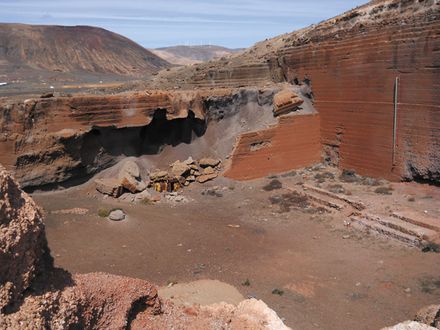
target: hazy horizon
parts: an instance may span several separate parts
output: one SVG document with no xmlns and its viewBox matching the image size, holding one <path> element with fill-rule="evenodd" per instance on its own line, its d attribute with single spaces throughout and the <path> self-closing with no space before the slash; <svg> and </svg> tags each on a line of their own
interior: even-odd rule
<svg viewBox="0 0 440 330">
<path fill-rule="evenodd" d="M 214 2 L 203 0 L 186 0 L 182 1 L 172 0 L 163 3 L 150 1 L 130 0 L 123 2 L 112 0 L 79 0 L 67 3 L 51 0 L 34 1 L 30 0 L 0 0 L 0 21 L 6 23 L 40 24 L 47 25 L 87 25 L 101 27 L 125 36 L 147 48 L 156 48 L 180 45 L 216 45 L 232 48 L 246 48 L 261 40 L 296 30 L 335 16 L 366 2 L 362 0 L 317 0 L 313 1 L 285 0 L 266 1 L 258 0 L 244 0 L 237 4 L 230 0 Z"/>
</svg>

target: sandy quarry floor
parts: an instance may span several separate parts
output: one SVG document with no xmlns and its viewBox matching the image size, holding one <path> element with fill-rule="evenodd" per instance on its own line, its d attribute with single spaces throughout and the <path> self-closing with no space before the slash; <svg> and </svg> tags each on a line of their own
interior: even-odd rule
<svg viewBox="0 0 440 330">
<path fill-rule="evenodd" d="M 233 286 L 245 297 L 252 296 L 262 299 L 282 317 L 289 326 L 300 329 L 376 329 L 408 319 L 423 306 L 440 301 L 440 254 L 423 252 L 389 241 L 370 236 L 344 225 L 345 217 L 339 214 L 321 214 L 318 209 L 306 212 L 296 209 L 281 213 L 278 205 L 272 205 L 268 198 L 284 193 L 286 188 L 303 181 L 324 187 L 331 184 L 340 184 L 336 178 L 315 179 L 316 174 L 334 170 L 305 171 L 299 175 L 278 177 L 284 188 L 270 191 L 261 189 L 272 179 L 268 178 L 242 183 L 220 178 L 206 185 L 195 184 L 184 190 L 183 194 L 191 202 L 174 204 L 163 201 L 154 205 L 132 204 L 103 198 L 86 185 L 61 192 L 45 193 L 34 193 L 33 197 L 45 210 L 48 241 L 57 265 L 73 272 L 86 272 L 101 271 L 145 279 L 162 286 L 172 283 L 183 283 L 206 279 L 218 280 Z M 414 184 L 393 184 L 394 192 L 388 196 L 374 194 L 375 187 L 358 183 L 341 183 L 353 198 L 358 198 L 378 210 L 383 209 L 413 208 L 436 216 L 440 215 L 440 188 Z M 111 222 L 98 216 L 98 208 L 122 207 L 129 217 L 121 222 Z M 205 288 L 214 295 L 221 291 L 218 285 L 203 282 Z M 216 186 L 221 197 L 202 194 L 209 186 Z M 238 293 L 229 287 L 230 291 L 224 290 L 226 298 L 237 299 Z M 177 285 L 178 294 L 162 293 L 166 297 L 185 296 Z M 63 211 L 78 207 L 85 210 Z M 281 295 L 272 293 L 276 288 Z M 385 181 L 381 186 L 390 186 Z"/>
</svg>

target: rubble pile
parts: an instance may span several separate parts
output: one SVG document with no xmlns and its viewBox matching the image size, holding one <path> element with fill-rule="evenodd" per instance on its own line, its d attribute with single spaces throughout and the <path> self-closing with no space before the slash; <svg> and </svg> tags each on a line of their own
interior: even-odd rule
<svg viewBox="0 0 440 330">
<path fill-rule="evenodd" d="M 197 161 L 190 157 L 183 161 L 178 160 L 171 164 L 167 170 L 158 169 L 150 173 L 142 173 L 139 167 L 134 161 L 128 160 L 123 164 L 116 177 L 104 178 L 96 179 L 94 183 L 97 191 L 105 195 L 127 202 L 148 202 L 160 200 L 160 196 L 156 195 L 146 188 L 150 188 L 159 193 L 165 192 L 168 193 L 167 199 L 176 202 L 187 201 L 180 196 L 173 195 L 178 191 L 196 182 L 202 184 L 216 178 L 221 170 L 221 160 L 210 158 L 203 158 Z"/>
<path fill-rule="evenodd" d="M 176 191 L 195 182 L 204 183 L 216 178 L 220 170 L 221 161 L 217 159 L 207 158 L 203 158 L 198 161 L 194 161 L 190 156 L 187 160 L 183 161 L 178 160 L 170 165 L 170 169 L 168 171 L 160 170 L 150 174 L 150 182 L 149 187 L 153 187 L 158 192 L 164 192 L 162 191 L 172 192 Z"/>
</svg>

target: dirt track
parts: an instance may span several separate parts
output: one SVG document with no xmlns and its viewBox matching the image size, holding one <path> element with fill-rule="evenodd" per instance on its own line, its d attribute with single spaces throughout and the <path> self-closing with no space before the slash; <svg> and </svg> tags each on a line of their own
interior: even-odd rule
<svg viewBox="0 0 440 330">
<path fill-rule="evenodd" d="M 97 197 L 91 187 L 81 186 L 64 192 L 37 194 L 33 196 L 46 210 L 47 236 L 56 264 L 73 272 L 101 271 L 146 279 L 159 285 L 165 285 L 169 282 L 188 282 L 200 279 L 217 279 L 233 285 L 245 296 L 261 298 L 293 327 L 300 329 L 376 329 L 411 318 L 417 309 L 440 300 L 440 254 L 426 253 L 366 235 L 343 226 L 343 217 L 328 214 L 308 213 L 298 210 L 282 213 L 267 200 L 271 196 L 279 194 L 284 190 L 265 191 L 261 188 L 270 181 L 263 179 L 245 183 L 220 179 L 210 185 L 219 185 L 222 197 L 200 194 L 208 185 L 194 185 L 184 191 L 184 196 L 193 200 L 189 203 L 172 205 L 165 202 L 153 205 L 134 205 Z M 395 194 L 402 194 L 401 204 L 412 204 L 402 197 L 409 192 L 416 198 L 417 207 L 431 206 L 430 211 L 440 211 L 437 195 L 438 187 L 395 185 Z M 116 207 L 123 207 L 129 216 L 125 222 L 110 222 L 97 216 L 99 207 Z M 51 211 L 76 207 L 89 209 L 86 215 L 64 214 L 52 214 Z M 386 201 L 393 208 L 390 197 L 377 196 L 378 201 Z M 285 184 L 290 184 L 291 178 L 279 178 Z M 282 290 L 282 295 L 272 294 L 273 289 Z M 352 183 L 351 187 L 356 194 L 357 185 Z M 362 187 L 365 191 L 374 189 Z M 243 285 L 248 280 L 249 286 Z"/>
</svg>

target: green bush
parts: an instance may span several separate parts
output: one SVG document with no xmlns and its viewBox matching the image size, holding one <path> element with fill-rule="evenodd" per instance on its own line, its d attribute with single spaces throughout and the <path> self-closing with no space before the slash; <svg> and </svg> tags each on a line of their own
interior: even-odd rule
<svg viewBox="0 0 440 330">
<path fill-rule="evenodd" d="M 108 217 L 110 213 L 110 211 L 106 209 L 102 208 L 101 207 L 98 211 L 98 216 L 104 218 Z"/>
</svg>

